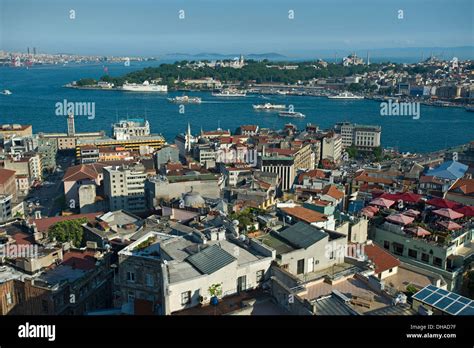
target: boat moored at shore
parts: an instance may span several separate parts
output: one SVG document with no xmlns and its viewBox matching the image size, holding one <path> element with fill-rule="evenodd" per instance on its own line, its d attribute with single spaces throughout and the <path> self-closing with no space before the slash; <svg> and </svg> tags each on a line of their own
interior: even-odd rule
<svg viewBox="0 0 474 348">
<path fill-rule="evenodd" d="M 167 85 L 160 85 L 152 83 L 151 84 L 149 81 L 145 81 L 141 84 L 131 83 L 126 82 L 121 86 L 123 87 L 116 88 L 123 91 L 132 92 L 165 92 L 169 91 Z"/>
<path fill-rule="evenodd" d="M 364 99 L 364 97 L 362 96 L 355 95 L 349 92 L 343 92 L 336 95 L 327 96 L 328 99 L 346 99 L 357 100 Z"/>
</svg>

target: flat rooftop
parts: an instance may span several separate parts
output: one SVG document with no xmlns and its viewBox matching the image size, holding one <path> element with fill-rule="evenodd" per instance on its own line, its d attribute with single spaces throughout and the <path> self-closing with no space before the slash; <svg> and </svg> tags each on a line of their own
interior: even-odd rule
<svg viewBox="0 0 474 348">
<path fill-rule="evenodd" d="M 385 307 L 390 306 L 392 302 L 388 297 L 385 297 L 375 292 L 368 287 L 366 283 L 356 277 L 352 276 L 334 284 L 330 284 L 323 280 L 319 280 L 312 283 L 306 284 L 305 288 L 306 289 L 297 294 L 304 299 L 311 301 L 317 300 L 319 298 L 330 295 L 334 289 L 340 292 L 352 301 L 356 301 L 357 298 L 368 299 L 365 303 L 367 303 L 367 307 L 351 303 L 350 307 L 357 312 L 362 314 L 369 311 Z"/>
</svg>

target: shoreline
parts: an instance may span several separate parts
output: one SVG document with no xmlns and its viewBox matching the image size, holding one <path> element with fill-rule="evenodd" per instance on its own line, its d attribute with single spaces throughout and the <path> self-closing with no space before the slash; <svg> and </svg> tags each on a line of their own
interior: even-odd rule
<svg viewBox="0 0 474 348">
<path fill-rule="evenodd" d="M 462 108 L 466 109 L 472 106 L 469 104 L 457 104 L 445 101 L 434 101 L 430 102 L 425 100 L 418 100 L 409 98 L 405 98 L 402 96 L 378 96 L 363 94 L 360 95 L 366 100 L 370 100 L 378 102 L 385 102 L 391 100 L 398 100 L 399 102 L 420 103 L 420 105 L 443 108 Z M 290 96 L 313 97 L 322 97 L 327 98 L 330 94 L 325 90 L 321 91 L 321 89 L 313 87 L 281 86 L 276 86 L 272 88 L 299 89 L 300 91 L 290 91 L 286 93 L 278 93 L 277 91 L 261 90 L 260 89 L 266 87 L 254 86 L 259 89 L 258 91 L 249 91 L 248 94 L 257 95 L 271 95 Z M 123 91 L 119 88 L 115 87 L 106 88 L 97 86 L 75 86 L 71 84 L 62 85 L 63 88 L 68 88 L 80 90 L 120 91 Z M 177 88 L 179 89 L 169 89 L 169 92 L 195 92 L 212 93 L 213 90 L 207 89 Z M 310 91 L 302 91 L 300 89 L 309 89 L 313 92 L 316 90 L 323 93 L 307 93 Z M 138 93 L 164 93 L 162 92 L 135 92 Z M 338 99 L 340 101 L 351 100 L 353 99 Z"/>
</svg>

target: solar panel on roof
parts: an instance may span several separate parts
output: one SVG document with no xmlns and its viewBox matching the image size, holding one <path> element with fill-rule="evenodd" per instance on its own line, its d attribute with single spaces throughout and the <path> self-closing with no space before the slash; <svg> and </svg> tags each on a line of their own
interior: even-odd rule
<svg viewBox="0 0 474 348">
<path fill-rule="evenodd" d="M 450 293 L 447 297 L 453 300 L 456 300 L 460 298 L 461 296 L 458 295 L 454 293 Z"/>
<path fill-rule="evenodd" d="M 426 289 L 423 289 L 419 292 L 414 295 L 413 298 L 415 298 L 419 300 L 423 300 L 423 299 L 428 296 L 433 292 L 428 289 L 424 288 Z"/>
<path fill-rule="evenodd" d="M 449 297 L 444 297 L 444 298 L 440 300 L 440 301 L 436 303 L 436 307 L 442 310 L 443 310 L 447 307 L 453 303 L 453 300 L 448 298 Z"/>
<path fill-rule="evenodd" d="M 446 290 L 442 289 L 438 289 L 436 292 L 443 295 L 448 295 L 450 292 Z"/>
<path fill-rule="evenodd" d="M 445 311 L 449 313 L 454 315 L 455 314 L 466 305 L 458 302 L 454 302 L 453 304 L 447 307 Z"/>
<path fill-rule="evenodd" d="M 435 287 L 433 285 L 429 285 L 414 295 L 413 298 L 448 314 L 455 315 L 474 315 L 474 301 L 446 290 Z"/>
<path fill-rule="evenodd" d="M 474 306 L 469 306 L 465 308 L 458 313 L 458 315 L 469 315 L 474 316 Z"/>
<path fill-rule="evenodd" d="M 427 303 L 427 304 L 434 305 L 437 301 L 443 297 L 442 295 L 436 293 L 432 293 L 430 296 L 426 297 L 423 301 Z"/>
</svg>

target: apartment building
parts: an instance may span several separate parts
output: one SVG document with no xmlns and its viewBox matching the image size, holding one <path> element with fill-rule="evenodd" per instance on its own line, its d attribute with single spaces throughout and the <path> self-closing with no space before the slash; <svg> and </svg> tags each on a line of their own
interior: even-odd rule
<svg viewBox="0 0 474 348">
<path fill-rule="evenodd" d="M 128 210 L 132 212 L 138 212 L 146 210 L 144 184 L 147 177 L 147 174 L 143 165 L 135 165 L 133 166 L 124 165 L 120 166 L 104 167 L 104 177 L 103 181 L 104 185 L 104 193 L 108 201 L 110 211 L 121 210 Z"/>
<path fill-rule="evenodd" d="M 340 233 L 324 230 L 301 221 L 279 231 L 273 231 L 259 238 L 262 243 L 276 252 L 276 261 L 283 270 L 297 276 L 304 276 L 310 273 L 321 271 L 344 262 L 344 253 L 340 252 L 345 246 L 347 242 L 346 236 Z"/>
<path fill-rule="evenodd" d="M 290 190 L 294 182 L 296 176 L 295 161 L 293 156 L 272 155 L 270 156 L 263 155 L 260 159 L 260 163 L 259 167 L 262 172 L 275 173 L 277 174 L 280 180 L 281 184 L 281 188 L 284 192 Z"/>
<path fill-rule="evenodd" d="M 438 232 L 434 235 L 426 237 L 420 237 L 410 232 L 411 228 L 407 228 L 391 222 L 386 221 L 381 224 L 374 226 L 371 232 L 374 242 L 388 251 L 392 253 L 402 261 L 442 275 L 446 282 L 448 290 L 457 291 L 461 288 L 463 268 L 465 262 L 472 253 L 472 244 L 474 237 L 474 229 L 471 223 L 466 223 L 466 225 L 456 231 L 446 232 L 442 233 L 441 226 L 437 227 Z"/>
<path fill-rule="evenodd" d="M 369 150 L 381 146 L 381 126 L 375 126 L 354 124 L 347 122 L 342 122 L 335 125 L 335 130 L 342 136 L 342 147 L 345 148 L 353 146 L 361 150 Z"/>
<path fill-rule="evenodd" d="M 13 170 L 6 169 L 0 168 L 0 194 L 7 195 L 11 195 L 14 202 L 15 201 L 16 201 L 17 196 L 17 192 L 15 176 L 16 172 Z"/>
<path fill-rule="evenodd" d="M 325 159 L 337 163 L 340 161 L 342 153 L 342 136 L 336 133 L 330 132 L 321 140 L 321 160 Z"/>
<path fill-rule="evenodd" d="M 185 309 L 209 303 L 211 298 L 209 288 L 215 284 L 220 284 L 222 292 L 221 298 L 259 287 L 264 280 L 268 279 L 270 266 L 275 253 L 258 241 L 251 241 L 250 245 L 245 245 L 236 241 L 226 240 L 224 231 L 214 231 L 206 236 L 197 231 L 181 236 L 175 236 L 157 232 L 150 232 L 119 252 L 119 278 L 120 296 L 125 307 L 129 308 L 129 313 L 136 313 L 140 311 L 147 314 L 160 314 L 165 315 Z"/>
</svg>

